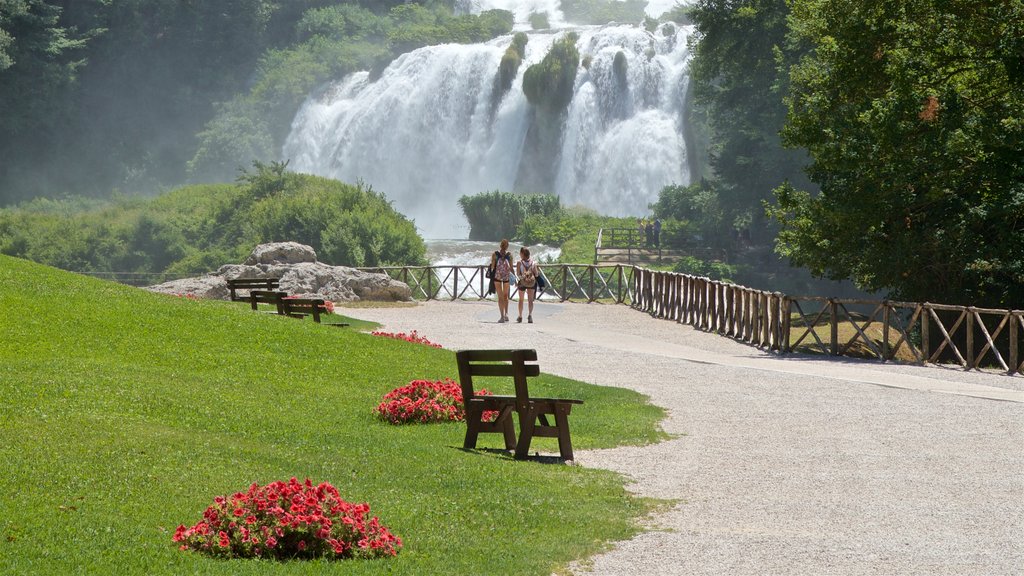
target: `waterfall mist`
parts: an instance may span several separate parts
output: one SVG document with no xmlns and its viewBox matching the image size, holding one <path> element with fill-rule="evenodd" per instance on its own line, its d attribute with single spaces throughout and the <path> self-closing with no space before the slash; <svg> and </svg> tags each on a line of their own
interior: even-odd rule
<svg viewBox="0 0 1024 576">
<path fill-rule="evenodd" d="M 559 125 L 542 127 L 559 136 L 540 151 L 528 135 L 537 122 L 550 122 L 550 117 L 537 114 L 522 92 L 522 76 L 528 66 L 542 60 L 553 42 L 571 28 L 530 33 L 522 65 L 510 91 L 503 96 L 495 81 L 501 59 L 512 39 L 509 35 L 484 44 L 430 46 L 400 56 L 373 82 L 366 72 L 356 73 L 322 88 L 305 103 L 294 120 L 283 151 L 294 169 L 351 182 L 362 180 L 387 196 L 399 211 L 414 219 L 422 234 L 431 238 L 465 238 L 468 232 L 457 198 L 493 190 L 556 193 L 564 206 L 580 204 L 611 216 L 645 215 L 663 185 L 690 183 L 682 121 L 687 81 L 687 27 L 666 25 L 652 33 L 631 24 L 597 27 L 572 27 L 579 36 L 577 47 L 586 65 L 579 68 L 573 98 Z M 472 10 L 503 8 L 514 12 L 518 22 L 540 8 L 557 6 L 557 0 L 468 0 Z M 626 66 L 614 67 L 617 53 L 623 53 Z"/>
</svg>

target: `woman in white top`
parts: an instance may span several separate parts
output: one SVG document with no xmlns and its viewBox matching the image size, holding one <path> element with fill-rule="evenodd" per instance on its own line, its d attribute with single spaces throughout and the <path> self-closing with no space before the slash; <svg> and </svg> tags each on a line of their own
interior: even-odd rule
<svg viewBox="0 0 1024 576">
<path fill-rule="evenodd" d="M 538 265 L 530 259 L 530 252 L 528 248 L 522 247 L 520 251 L 520 259 L 516 264 L 517 286 L 519 294 L 518 307 L 518 315 L 517 322 L 522 323 L 523 305 L 524 292 L 528 297 L 528 322 L 533 324 L 532 314 L 536 292 L 537 280 L 541 273 Z"/>
</svg>

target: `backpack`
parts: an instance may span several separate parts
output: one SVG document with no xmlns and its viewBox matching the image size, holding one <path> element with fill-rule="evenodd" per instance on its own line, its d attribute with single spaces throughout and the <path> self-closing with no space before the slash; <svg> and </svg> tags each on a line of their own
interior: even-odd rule
<svg viewBox="0 0 1024 576">
<path fill-rule="evenodd" d="M 494 254 L 494 258 L 495 264 L 494 269 L 493 278 L 502 281 L 507 281 L 509 275 L 511 271 L 511 265 L 510 263 L 511 255 L 507 253 L 503 258 L 497 250 Z"/>
<path fill-rule="evenodd" d="M 533 288 L 536 284 L 536 264 L 531 261 L 529 266 L 520 266 L 521 272 L 519 279 L 520 285 L 527 288 Z M 522 264 L 521 260 L 520 264 Z"/>
</svg>

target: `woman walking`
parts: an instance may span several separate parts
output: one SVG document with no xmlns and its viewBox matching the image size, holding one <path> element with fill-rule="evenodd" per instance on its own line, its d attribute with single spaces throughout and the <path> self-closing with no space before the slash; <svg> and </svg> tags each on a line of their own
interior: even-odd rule
<svg viewBox="0 0 1024 576">
<path fill-rule="evenodd" d="M 530 252 L 528 248 L 522 247 L 520 251 L 520 261 L 516 264 L 516 268 L 518 281 L 517 285 L 519 294 L 518 305 L 518 315 L 517 322 L 522 323 L 524 291 L 528 298 L 528 323 L 533 323 L 532 314 L 536 292 L 537 279 L 540 275 L 540 270 L 538 265 L 530 259 Z"/>
<path fill-rule="evenodd" d="M 499 323 L 508 322 L 509 293 L 510 289 L 509 282 L 513 266 L 513 259 L 512 255 L 508 250 L 508 239 L 502 239 L 500 243 L 499 250 L 494 252 L 492 255 L 490 267 L 492 278 L 494 282 L 497 295 L 498 306 L 500 315 Z"/>
</svg>

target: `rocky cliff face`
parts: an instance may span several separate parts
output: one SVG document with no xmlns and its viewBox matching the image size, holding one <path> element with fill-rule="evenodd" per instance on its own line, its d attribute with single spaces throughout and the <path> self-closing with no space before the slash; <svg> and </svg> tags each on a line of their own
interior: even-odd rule
<svg viewBox="0 0 1024 576">
<path fill-rule="evenodd" d="M 209 275 L 173 281 L 146 288 L 156 292 L 186 295 L 212 299 L 229 299 L 227 280 L 239 278 L 280 278 L 280 290 L 296 296 L 324 299 L 335 302 L 341 302 L 358 300 L 401 301 L 411 300 L 411 290 L 406 284 L 392 279 L 385 274 L 364 272 L 348 267 L 328 265 L 317 261 L 315 252 L 311 247 L 293 242 L 283 242 L 258 245 L 242 264 L 228 264 Z"/>
</svg>

